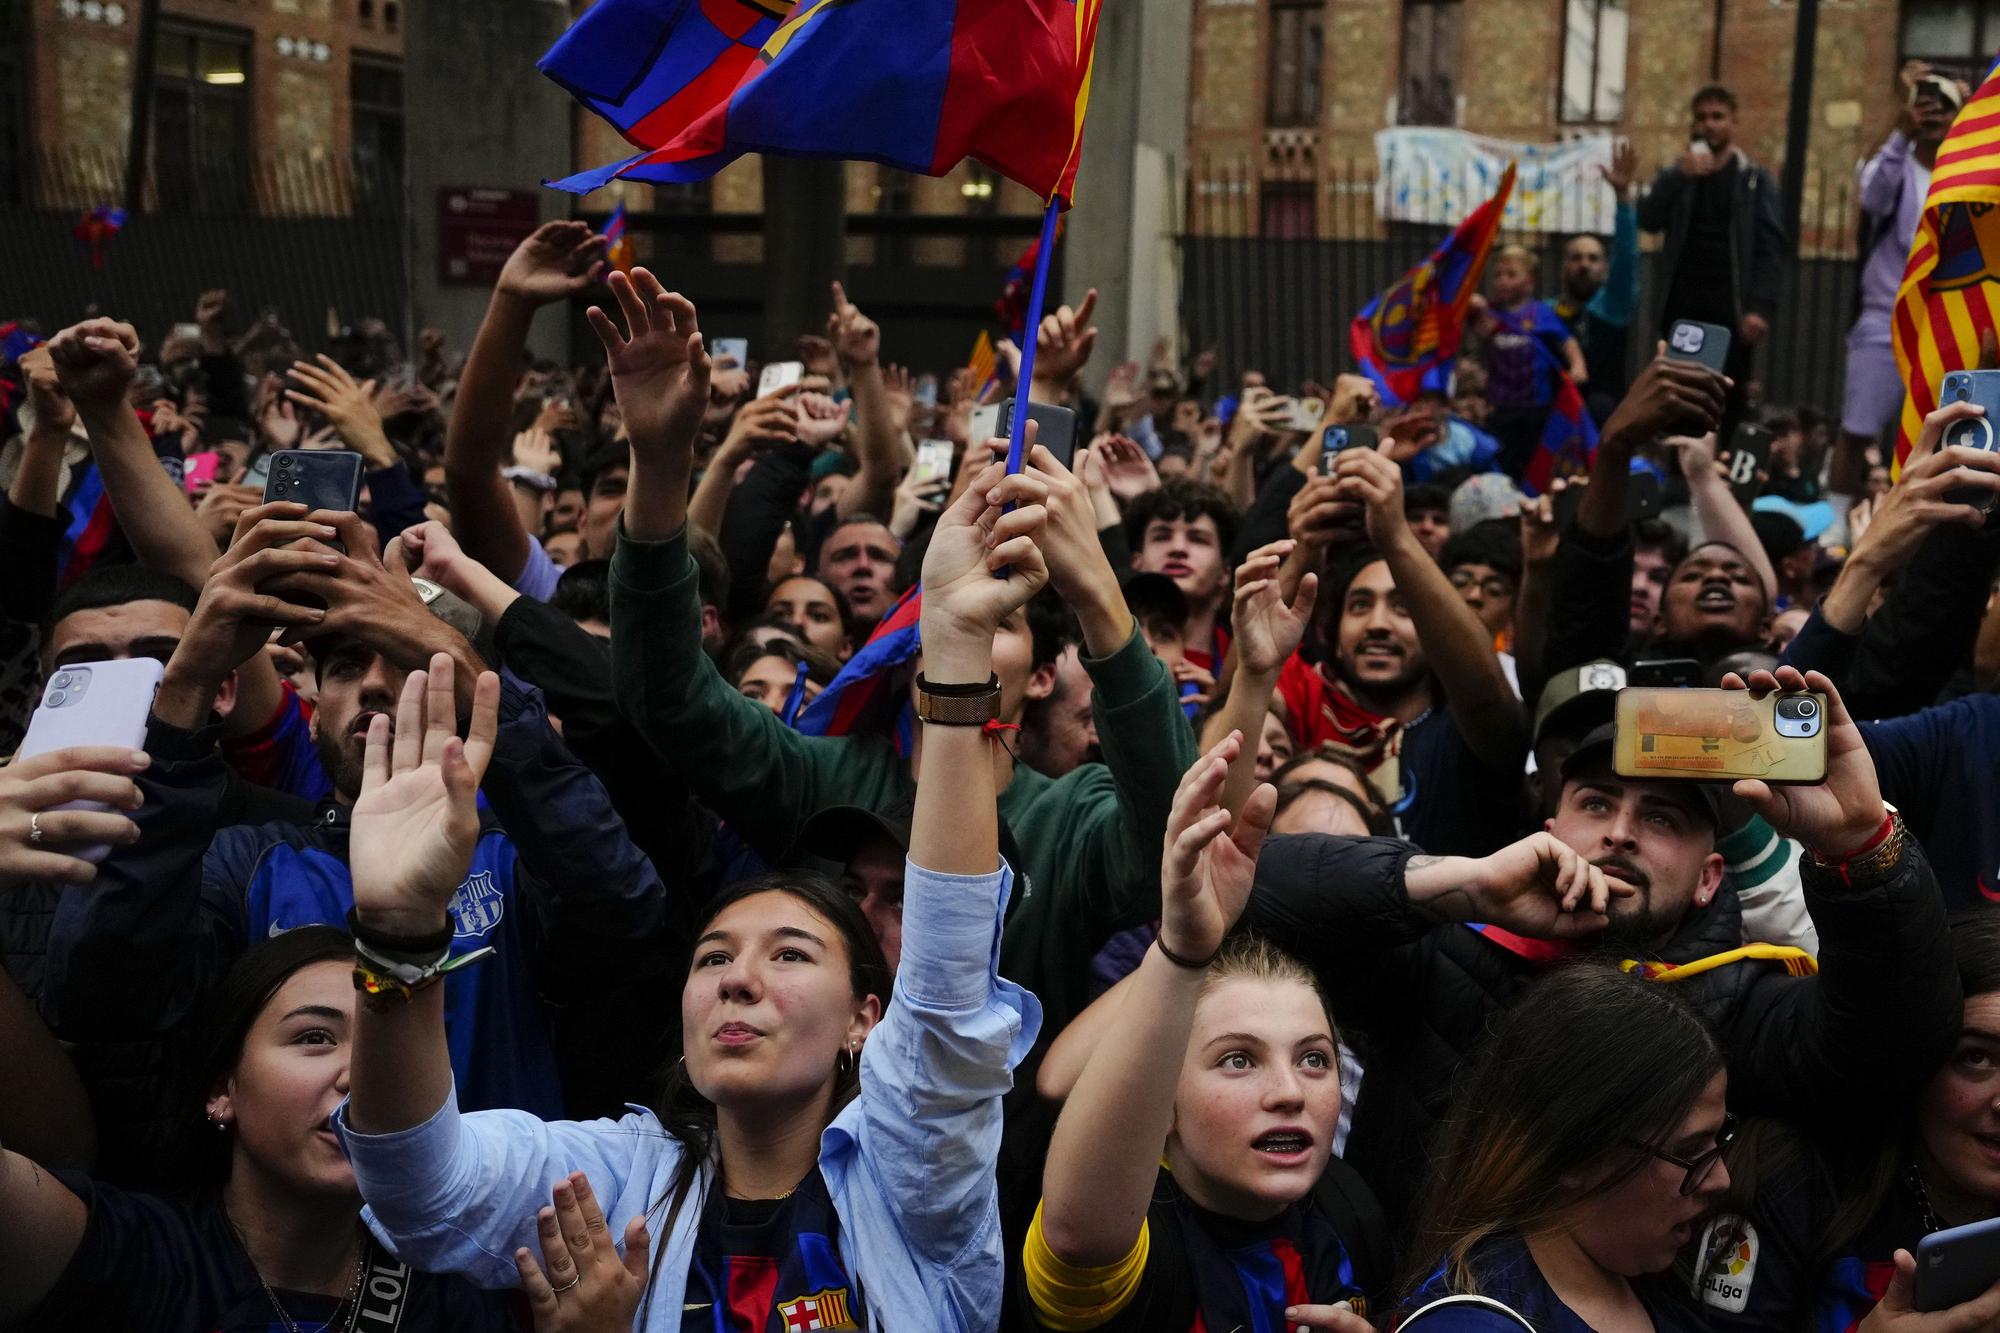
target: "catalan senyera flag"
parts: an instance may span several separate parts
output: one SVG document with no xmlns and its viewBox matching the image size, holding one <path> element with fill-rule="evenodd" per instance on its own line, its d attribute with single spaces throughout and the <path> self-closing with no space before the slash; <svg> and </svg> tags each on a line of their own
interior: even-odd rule
<svg viewBox="0 0 2000 1333">
<path fill-rule="evenodd" d="M 1376 383 L 1385 405 L 1405 405 L 1428 387 L 1443 387 L 1461 342 L 1468 305 L 1481 286 L 1484 268 L 1516 177 L 1516 163 L 1509 163 L 1494 195 L 1465 218 L 1432 253 L 1368 303 L 1352 320 L 1350 348 L 1364 374 Z"/>
<path fill-rule="evenodd" d="M 1919 434 L 1924 417 L 1936 409 L 1938 389 L 1945 374 L 1977 365 L 1982 331 L 1994 328 L 1994 315 L 2000 312 L 2000 80 L 1991 70 L 1958 115 L 1939 148 L 1923 210 L 1896 300 L 1892 337 L 1898 368 L 1908 389 L 1895 445 L 1896 474 Z"/>
<path fill-rule="evenodd" d="M 602 231 L 607 241 L 607 260 L 613 267 L 629 276 L 635 265 L 634 249 L 628 235 L 628 223 L 625 200 L 620 199 Z"/>
<path fill-rule="evenodd" d="M 978 333 L 967 363 L 975 388 L 975 393 L 982 393 L 995 377 L 997 366 L 997 354 L 990 334 L 982 328 Z"/>
<path fill-rule="evenodd" d="M 617 178 L 672 184 L 706 179 L 745 152 L 872 160 L 910 171 L 939 176 L 971 156 L 1050 200 L 1072 196 L 1101 0 L 597 0 L 538 62 L 538 67 L 642 150 L 632 158 L 550 183 L 581 194 Z"/>
</svg>

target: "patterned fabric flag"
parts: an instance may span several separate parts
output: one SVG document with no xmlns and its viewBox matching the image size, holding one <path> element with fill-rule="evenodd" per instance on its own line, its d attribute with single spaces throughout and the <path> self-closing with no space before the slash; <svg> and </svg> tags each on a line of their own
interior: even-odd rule
<svg viewBox="0 0 2000 1333">
<path fill-rule="evenodd" d="M 1895 308 L 1893 340 L 1898 369 L 1908 389 L 1895 448 L 1895 471 L 1899 471 L 1921 428 L 1923 418 L 1938 407 L 1938 389 L 1945 374 L 1977 365 L 1982 332 L 1993 328 L 1995 308 L 2000 302 L 2000 184 L 2000 82 L 1991 70 L 1957 117 L 1940 146 Z"/>
<path fill-rule="evenodd" d="M 1522 482 L 1524 491 L 1532 497 L 1546 493 L 1557 478 L 1574 479 L 1588 475 L 1599 443 L 1599 432 L 1572 377 L 1539 340 L 1534 344 L 1548 369 L 1552 369 L 1558 387 L 1536 449 L 1528 463 Z"/>
<path fill-rule="evenodd" d="M 1353 320 L 1350 332 L 1351 350 L 1363 372 L 1376 383 L 1385 406 L 1405 405 L 1426 389 L 1446 387 L 1462 337 L 1467 308 L 1482 283 L 1484 267 L 1514 183 L 1515 167 L 1510 163 L 1494 196 L 1476 209 L 1431 254 L 1367 304 Z"/>
<path fill-rule="evenodd" d="M 941 176 L 969 155 L 1049 199 L 1072 197 L 1100 0 L 729 0 L 598 0 L 544 56 L 538 67 L 643 151 L 627 160 L 550 183 L 582 194 L 618 177 L 664 183 L 705 180 L 745 152 L 871 160 L 915 172 Z"/>
<path fill-rule="evenodd" d="M 627 234 L 626 202 L 620 198 L 602 233 L 608 239 L 607 260 L 614 268 L 629 275 L 632 271 L 635 262 L 633 248 Z"/>
<path fill-rule="evenodd" d="M 126 220 L 126 211 L 120 207 L 98 206 L 87 211 L 73 230 L 74 236 L 88 248 L 92 269 L 104 268 L 104 251 L 106 243 L 122 229 Z"/>
<path fill-rule="evenodd" d="M 915 585 L 886 612 L 871 636 L 797 719 L 797 729 L 804 735 L 837 736 L 893 728 L 899 752 L 909 754 L 914 722 L 900 669 L 920 655 L 921 585 Z"/>
<path fill-rule="evenodd" d="M 970 371 L 975 395 L 983 394 L 986 388 L 992 384 L 997 371 L 997 354 L 991 337 L 987 331 L 982 329 L 978 334 L 967 364 Z"/>
</svg>

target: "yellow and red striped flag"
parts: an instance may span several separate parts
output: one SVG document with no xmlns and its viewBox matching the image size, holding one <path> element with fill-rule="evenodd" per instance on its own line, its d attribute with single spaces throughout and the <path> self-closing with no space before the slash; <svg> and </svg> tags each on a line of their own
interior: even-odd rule
<svg viewBox="0 0 2000 1333">
<path fill-rule="evenodd" d="M 982 392 L 994 377 L 997 365 L 995 348 L 988 332 L 982 329 L 978 334 L 968 360 L 975 394 Z"/>
<path fill-rule="evenodd" d="M 1940 383 L 1945 373 L 1978 365 L 1981 333 L 1994 327 L 1994 315 L 2000 312 L 2000 79 L 1998 62 L 1959 114 L 1939 148 L 1919 225 L 1898 294 L 1894 315 L 1893 342 L 1898 368 L 1908 389 L 1895 447 L 1895 473 L 1919 434 L 1924 417 L 1936 408 Z"/>
</svg>

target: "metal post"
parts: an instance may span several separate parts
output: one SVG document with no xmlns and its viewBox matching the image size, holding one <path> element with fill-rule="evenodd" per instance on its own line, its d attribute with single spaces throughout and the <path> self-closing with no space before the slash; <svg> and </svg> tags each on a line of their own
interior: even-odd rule
<svg viewBox="0 0 2000 1333">
<path fill-rule="evenodd" d="M 157 37 L 159 0 L 140 0 L 135 45 L 123 205 L 128 214 L 135 216 L 141 211 L 147 170 Z"/>
<path fill-rule="evenodd" d="M 1802 216 L 1803 191 L 1807 170 L 1807 152 L 1812 102 L 1819 0 L 1798 0 L 1782 191 L 1785 223 L 1794 246 L 1798 241 Z"/>
</svg>

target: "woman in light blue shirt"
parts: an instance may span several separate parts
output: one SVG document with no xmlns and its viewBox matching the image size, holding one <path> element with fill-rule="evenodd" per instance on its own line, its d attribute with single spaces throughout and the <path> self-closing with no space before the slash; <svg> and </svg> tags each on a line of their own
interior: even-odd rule
<svg viewBox="0 0 2000 1333">
<path fill-rule="evenodd" d="M 373 723 L 352 835 L 359 982 L 380 988 L 357 1013 L 350 1098 L 335 1118 L 376 1232 L 407 1262 L 499 1287 L 516 1285 L 553 1189 L 562 1220 L 583 1216 L 572 1174 L 581 1172 L 610 1229 L 572 1228 L 542 1250 L 548 1281 L 528 1284 L 543 1304 L 588 1283 L 630 1283 L 639 1328 L 656 1333 L 793 1327 L 982 1330 L 997 1326 L 1004 1280 L 994 1168 L 1001 1138 L 1001 1099 L 1040 1025 L 1035 998 L 996 976 L 1000 927 L 1012 879 L 999 858 L 992 734 L 982 726 L 927 723 L 921 738 L 900 968 L 886 998 L 881 951 L 853 905 L 802 880 L 767 880 L 721 899 L 700 927 L 682 996 L 680 1094 L 661 1114 L 639 1109 L 616 1121 L 548 1122 L 518 1111 L 459 1112 L 453 1094 L 438 985 L 426 983 L 421 950 L 442 929 L 477 829 L 474 792 L 492 743 L 497 682 L 481 676 L 466 741 L 457 740 L 451 662 L 441 656 L 405 686 L 392 741 L 386 718 Z M 943 701 L 925 710 L 973 719 L 1016 645 L 997 630 L 1048 578 L 1035 538 L 1046 522 L 1043 483 L 989 464 L 942 517 L 925 559 L 921 694 Z M 608 343 L 615 384 L 651 356 L 706 367 L 687 304 L 644 276 L 645 300 L 613 275 L 633 336 Z M 674 487 L 673 455 L 635 425 L 631 504 Z M 643 1214 L 657 1240 L 647 1278 L 600 1260 L 622 1223 Z"/>
</svg>

